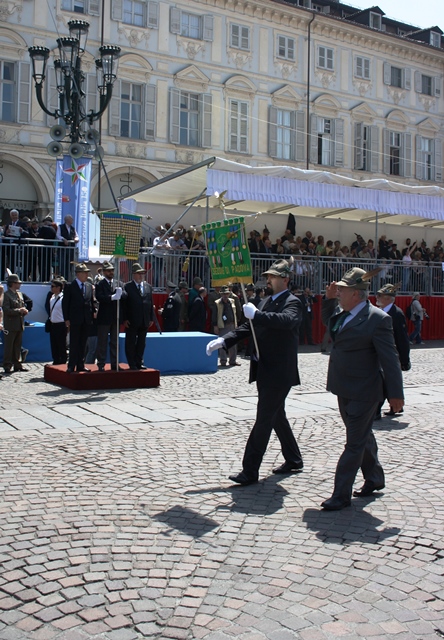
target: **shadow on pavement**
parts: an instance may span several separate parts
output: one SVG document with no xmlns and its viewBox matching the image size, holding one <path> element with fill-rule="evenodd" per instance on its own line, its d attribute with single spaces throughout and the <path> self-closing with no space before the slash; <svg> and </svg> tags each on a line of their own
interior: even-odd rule
<svg viewBox="0 0 444 640">
<path fill-rule="evenodd" d="M 391 419 L 389 418 L 385 418 L 380 422 L 373 424 L 373 430 L 378 431 L 388 431 L 401 430 L 405 429 L 409 427 L 409 423 Z"/>
<path fill-rule="evenodd" d="M 89 392 L 71 390 L 65 389 L 68 394 L 75 397 L 65 397 L 60 399 L 56 404 L 78 404 L 79 401 L 87 402 L 102 401 L 106 400 L 112 390 L 99 390 L 92 394 Z M 37 392 L 36 396 L 43 396 L 47 398 L 55 397 L 59 397 L 63 390 L 59 389 L 54 391 Z"/>
<path fill-rule="evenodd" d="M 374 496 L 364 499 L 352 500 L 352 506 L 339 511 L 327 511 L 311 508 L 304 510 L 303 519 L 309 530 L 316 532 L 316 537 L 324 542 L 346 544 L 350 544 L 354 542 L 378 544 L 390 537 L 397 537 L 401 531 L 398 527 L 391 527 L 383 529 L 378 529 L 384 524 L 382 520 L 363 510 L 365 506 L 374 501 L 378 497 Z"/>
<path fill-rule="evenodd" d="M 192 509 L 180 505 L 176 505 L 164 511 L 152 516 L 153 519 L 168 525 L 171 530 L 179 531 L 194 538 L 199 538 L 220 526 L 220 523 L 205 516 Z"/>
</svg>

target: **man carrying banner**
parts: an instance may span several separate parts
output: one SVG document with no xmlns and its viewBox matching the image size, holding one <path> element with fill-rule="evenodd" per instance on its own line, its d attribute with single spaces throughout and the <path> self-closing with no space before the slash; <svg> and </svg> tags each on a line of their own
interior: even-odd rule
<svg viewBox="0 0 444 640">
<path fill-rule="evenodd" d="M 302 317 L 302 303 L 287 290 L 291 271 L 291 263 L 286 260 L 278 260 L 264 274 L 272 294 L 261 302 L 258 309 L 251 302 L 243 305 L 244 314 L 248 321 L 233 331 L 210 342 L 207 346 L 207 355 L 220 348 L 229 349 L 238 342 L 251 336 L 254 327 L 258 344 L 259 356 L 255 352 L 250 361 L 250 382 L 256 381 L 258 392 L 257 417 L 247 442 L 243 460 L 243 469 L 239 474 L 228 476 L 232 481 L 241 485 L 248 485 L 258 481 L 259 469 L 273 429 L 280 441 L 285 462 L 272 471 L 277 474 L 285 474 L 302 471 L 303 465 L 301 454 L 285 413 L 285 400 L 292 386 L 300 384 L 297 362 L 298 332 Z"/>
</svg>

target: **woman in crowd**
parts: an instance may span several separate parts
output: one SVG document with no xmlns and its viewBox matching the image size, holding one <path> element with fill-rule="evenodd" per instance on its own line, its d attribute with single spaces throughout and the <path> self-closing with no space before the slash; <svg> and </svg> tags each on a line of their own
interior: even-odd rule
<svg viewBox="0 0 444 640">
<path fill-rule="evenodd" d="M 55 278 L 51 284 L 51 290 L 52 294 L 49 300 L 49 317 L 48 321 L 49 325 L 50 343 L 53 362 L 54 365 L 62 364 L 66 364 L 67 360 L 67 354 L 66 341 L 67 331 L 64 319 L 62 307 L 63 291 L 63 282 Z"/>
</svg>

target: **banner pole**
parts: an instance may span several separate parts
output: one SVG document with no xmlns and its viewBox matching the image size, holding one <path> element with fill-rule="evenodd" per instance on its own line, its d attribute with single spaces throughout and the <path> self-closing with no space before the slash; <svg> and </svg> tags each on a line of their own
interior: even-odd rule
<svg viewBox="0 0 444 640">
<path fill-rule="evenodd" d="M 116 323 L 117 338 L 116 347 L 116 371 L 119 371 L 119 346 L 120 324 L 120 298 L 117 302 Z M 120 260 L 117 256 L 116 261 L 117 261 L 116 266 L 116 278 L 117 286 L 120 286 Z"/>
<path fill-rule="evenodd" d="M 259 351 L 257 340 L 253 324 L 251 320 L 249 320 L 252 333 L 252 334 L 258 361 L 260 356 Z M 246 295 L 246 293 L 245 286 L 243 282 L 241 282 L 241 287 L 245 304 L 249 303 L 248 302 Z"/>
</svg>

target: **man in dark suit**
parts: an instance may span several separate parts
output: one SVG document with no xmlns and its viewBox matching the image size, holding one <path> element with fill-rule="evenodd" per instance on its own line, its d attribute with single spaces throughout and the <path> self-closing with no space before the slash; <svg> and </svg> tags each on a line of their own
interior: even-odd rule
<svg viewBox="0 0 444 640">
<path fill-rule="evenodd" d="M 395 344 L 398 354 L 402 371 L 407 371 L 411 369 L 410 354 L 410 343 L 406 319 L 404 313 L 399 307 L 395 305 L 395 299 L 397 291 L 401 285 L 391 284 L 386 284 L 376 293 L 376 305 L 380 308 L 392 318 L 393 329 Z M 384 402 L 382 402 L 378 408 L 375 420 L 381 419 L 381 409 Z M 385 415 L 392 416 L 397 414 L 391 409 L 385 413 Z M 403 412 L 402 408 L 399 413 Z"/>
<path fill-rule="evenodd" d="M 126 297 L 123 302 L 122 309 L 122 319 L 126 330 L 125 345 L 125 352 L 128 364 L 132 370 L 147 369 L 144 365 L 144 353 L 146 342 L 146 333 L 153 323 L 154 311 L 152 296 L 152 288 L 145 280 L 146 270 L 142 268 L 140 264 L 136 263 L 132 267 L 132 280 L 124 285 L 124 289 L 126 293 Z"/>
<path fill-rule="evenodd" d="M 299 333 L 299 343 L 304 345 L 306 337 L 308 345 L 314 345 L 312 334 L 313 312 L 313 304 L 317 304 L 317 298 L 311 292 L 310 288 L 306 287 L 302 293 L 297 296 L 301 301 L 303 309 L 303 316 Z"/>
<path fill-rule="evenodd" d="M 59 259 L 59 264 L 60 274 L 66 279 L 70 277 L 72 267 L 71 265 L 75 258 L 75 246 L 79 240 L 77 233 L 73 225 L 74 221 L 72 215 L 66 215 L 64 219 L 64 223 L 60 224 L 57 231 L 57 238 L 64 246 L 64 248 L 58 250 L 60 258 Z"/>
<path fill-rule="evenodd" d="M 166 289 L 168 296 L 163 307 L 159 312 L 162 316 L 163 320 L 163 328 L 165 332 L 177 332 L 179 329 L 180 319 L 180 315 L 182 303 L 180 296 L 177 292 L 177 285 L 168 280 L 166 285 Z"/>
<path fill-rule="evenodd" d="M 402 376 L 400 364 L 394 341 L 391 317 L 368 302 L 369 281 L 372 275 L 359 268 L 353 268 L 345 273 L 341 281 L 331 283 L 326 289 L 326 298 L 322 303 L 323 322 L 327 323 L 332 340 L 332 347 L 328 370 L 327 389 L 338 396 L 339 411 L 346 428 L 346 444 L 337 464 L 333 495 L 322 503 L 324 510 L 339 510 L 351 504 L 352 488 L 357 473 L 360 467 L 364 477 L 364 485 L 360 490 L 354 492 L 354 496 L 367 496 L 384 488 L 385 484 L 384 472 L 378 458 L 376 441 L 372 431 L 373 420 L 379 403 L 384 397 L 384 384 L 392 411 L 399 412 L 404 405 Z"/>
<path fill-rule="evenodd" d="M 95 291 L 97 300 L 99 304 L 99 309 L 97 317 L 97 344 L 96 355 L 99 372 L 105 370 L 106 355 L 109 342 L 111 370 L 117 370 L 118 366 L 117 359 L 117 345 L 119 330 L 117 315 L 117 308 L 118 302 L 122 297 L 123 290 L 119 282 L 114 281 L 114 267 L 112 263 L 105 261 L 102 266 L 104 276 L 96 285 Z"/>
<path fill-rule="evenodd" d="M 75 369 L 79 372 L 84 371 L 90 371 L 85 366 L 85 361 L 86 345 L 89 329 L 92 324 L 97 307 L 94 295 L 93 287 L 87 280 L 90 270 L 85 264 L 78 264 L 75 268 L 76 278 L 70 283 L 65 285 L 62 303 L 63 316 L 70 335 L 70 343 L 68 365 L 67 372 L 72 373 Z"/>
<path fill-rule="evenodd" d="M 219 348 L 229 348 L 241 340 L 251 337 L 254 326 L 258 346 L 259 354 L 254 353 L 250 360 L 250 382 L 256 381 L 258 392 L 257 417 L 247 442 L 243 460 L 243 470 L 238 474 L 229 477 L 232 481 L 241 485 L 248 485 L 258 481 L 259 469 L 273 429 L 279 439 L 285 462 L 272 471 L 277 474 L 285 474 L 302 471 L 303 465 L 301 454 L 285 413 L 285 400 L 292 386 L 300 384 L 297 362 L 298 332 L 302 317 L 302 309 L 300 301 L 287 290 L 291 271 L 291 263 L 286 260 L 278 260 L 264 274 L 272 293 L 269 297 L 263 300 L 257 309 L 251 302 L 243 305 L 243 312 L 248 321 L 230 333 L 207 344 L 207 355 Z"/>
</svg>

